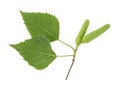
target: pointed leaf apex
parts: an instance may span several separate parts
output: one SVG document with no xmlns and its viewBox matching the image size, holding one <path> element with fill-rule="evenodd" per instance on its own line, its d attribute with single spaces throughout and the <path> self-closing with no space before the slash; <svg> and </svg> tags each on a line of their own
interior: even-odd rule
<svg viewBox="0 0 120 89">
<path fill-rule="evenodd" d="M 57 57 L 55 53 L 52 49 L 49 41 L 45 36 L 39 35 L 41 36 L 35 37 L 31 38 L 33 39 L 28 39 L 23 42 L 17 43 L 19 44 L 15 44 L 9 45 L 14 48 L 19 52 L 22 57 L 23 55 L 24 60 L 26 60 L 29 64 L 30 65 L 34 67 L 39 70 L 46 69 L 44 68 L 48 67 L 48 65 L 52 63 L 55 59 Z"/>
<path fill-rule="evenodd" d="M 22 10 L 19 10 L 21 14 L 24 13 Z"/>
<path fill-rule="evenodd" d="M 31 37 L 35 37 L 41 35 L 41 34 L 46 36 L 51 42 L 59 39 L 59 22 L 57 18 L 53 15 L 47 13 L 33 12 L 26 12 L 20 11 L 21 15 L 23 18 L 25 24 L 27 28 L 27 29 L 29 32 L 31 36 Z"/>
</svg>

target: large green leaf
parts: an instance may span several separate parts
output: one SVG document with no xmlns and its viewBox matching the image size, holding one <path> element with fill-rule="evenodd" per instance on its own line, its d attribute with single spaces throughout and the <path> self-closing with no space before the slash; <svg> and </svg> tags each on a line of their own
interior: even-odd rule
<svg viewBox="0 0 120 89">
<path fill-rule="evenodd" d="M 81 41 L 85 34 L 89 25 L 89 20 L 85 20 L 85 21 L 82 26 L 81 29 L 76 38 L 76 45 L 78 45 L 82 42 Z"/>
<path fill-rule="evenodd" d="M 33 37 L 37 36 L 41 34 L 46 36 L 50 41 L 53 41 L 58 40 L 59 36 L 59 23 L 56 17 L 52 15 L 45 13 L 28 13 L 20 11 L 26 26 L 27 26 L 27 28 L 32 37 Z"/>
<path fill-rule="evenodd" d="M 111 24 L 107 24 L 103 26 L 92 32 L 83 37 L 82 42 L 83 43 L 87 43 L 93 40 L 99 36 L 103 33 L 108 29 L 109 29 L 110 25 Z"/>
<path fill-rule="evenodd" d="M 41 69 L 39 70 L 46 68 L 56 57 L 56 55 L 51 48 L 49 40 L 44 36 L 40 35 L 42 36 L 34 37 L 31 39 L 27 40 L 24 42 L 22 42 L 18 44 L 12 45 L 11 46 L 17 50 L 24 58 L 29 64 L 37 69 Z"/>
</svg>

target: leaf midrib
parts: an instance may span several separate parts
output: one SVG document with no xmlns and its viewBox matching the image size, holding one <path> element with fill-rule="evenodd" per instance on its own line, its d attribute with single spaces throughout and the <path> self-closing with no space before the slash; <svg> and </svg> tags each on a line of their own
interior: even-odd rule
<svg viewBox="0 0 120 89">
<path fill-rule="evenodd" d="M 35 25 L 39 27 L 45 31 L 47 33 L 53 37 L 53 38 L 57 39 L 59 38 L 55 38 L 54 35 L 49 32 L 44 28 L 38 24 L 37 23 L 33 23 L 33 21 L 29 18 L 27 19 Z"/>
<path fill-rule="evenodd" d="M 30 51 L 28 52 L 33 52 L 33 51 L 39 53 L 40 54 L 49 56 L 53 56 L 56 57 L 55 53 L 54 55 L 53 55 L 49 53 L 40 52 L 32 50 L 32 51 Z"/>
</svg>

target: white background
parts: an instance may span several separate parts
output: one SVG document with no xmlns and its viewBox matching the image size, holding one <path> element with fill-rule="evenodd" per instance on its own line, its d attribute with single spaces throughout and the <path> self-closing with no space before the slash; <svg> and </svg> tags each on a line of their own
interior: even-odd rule
<svg viewBox="0 0 120 89">
<path fill-rule="evenodd" d="M 120 33 L 120 4 L 119 0 L 0 0 L 0 89 L 120 89 Z M 42 71 L 34 69 L 34 68 L 28 65 L 18 53 L 18 52 L 9 46 L 9 44 L 13 44 L 18 43 L 30 38 L 30 36 L 24 24 L 21 16 L 19 10 L 30 12 L 46 12 L 55 15 L 59 19 L 60 25 L 60 39 L 70 44 L 74 47 L 76 42 L 74 42 L 75 38 L 79 31 L 81 26 L 85 19 L 90 19 L 90 24 L 88 32 L 89 32 L 107 23 L 111 24 L 111 28 L 106 32 L 98 38 L 88 44 L 82 44 L 77 53 L 76 60 L 68 80 L 66 82 L 65 77 L 71 63 L 71 57 L 65 58 L 57 58 L 49 67 Z M 52 46 L 56 53 L 60 55 L 65 54 L 72 54 L 72 50 L 58 42 L 53 42 Z"/>
</svg>

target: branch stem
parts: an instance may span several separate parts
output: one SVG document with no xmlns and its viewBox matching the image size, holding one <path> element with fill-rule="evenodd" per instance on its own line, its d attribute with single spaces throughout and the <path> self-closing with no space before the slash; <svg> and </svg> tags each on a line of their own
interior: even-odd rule
<svg viewBox="0 0 120 89">
<path fill-rule="evenodd" d="M 65 80 L 67 80 L 70 73 L 75 61 L 76 53 L 78 49 L 79 46 L 76 46 L 74 53 L 74 55 L 72 61 L 72 62 L 69 69 L 66 77 Z"/>
<path fill-rule="evenodd" d="M 59 39 L 58 41 L 59 41 L 69 47 L 74 51 L 74 55 L 62 55 L 57 57 L 66 57 L 73 56 L 72 62 L 68 71 L 67 75 L 65 79 L 66 81 L 68 78 L 70 73 L 75 61 L 76 53 L 78 49 L 79 45 L 76 45 L 75 49 L 70 45 Z"/>
<path fill-rule="evenodd" d="M 75 61 L 75 55 L 74 57 L 71 64 L 66 77 L 65 80 L 67 80 L 72 68 Z"/>
</svg>

